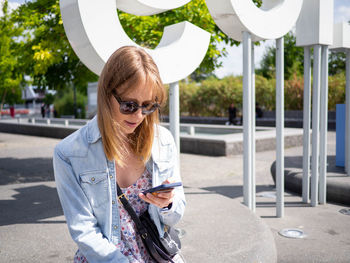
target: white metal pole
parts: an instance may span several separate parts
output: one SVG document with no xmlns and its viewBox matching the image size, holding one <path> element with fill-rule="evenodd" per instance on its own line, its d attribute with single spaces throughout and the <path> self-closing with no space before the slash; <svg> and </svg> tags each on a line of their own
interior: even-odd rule
<svg viewBox="0 0 350 263">
<path fill-rule="evenodd" d="M 280 218 L 284 216 L 284 41 L 283 37 L 276 40 L 276 191 L 276 216 Z"/>
<path fill-rule="evenodd" d="M 319 131 L 320 109 L 320 82 L 321 60 L 321 45 L 315 45 L 314 49 L 313 80 L 313 87 L 312 110 L 312 162 L 311 185 L 311 205 L 315 207 L 318 203 L 318 194 L 319 160 Z"/>
<path fill-rule="evenodd" d="M 311 62 L 310 47 L 304 47 L 304 90 L 303 113 L 303 169 L 302 192 L 302 198 L 304 203 L 308 203 L 310 194 L 310 158 L 311 154 L 310 153 L 310 137 L 311 105 Z"/>
<path fill-rule="evenodd" d="M 243 142 L 244 146 L 243 148 L 244 152 L 243 165 L 244 172 L 243 170 L 243 190 L 244 204 L 250 208 L 248 209 L 252 209 L 251 192 L 252 188 L 251 176 L 252 172 L 252 165 L 251 144 L 252 140 L 251 129 L 251 108 L 252 110 L 251 101 L 251 82 L 252 78 L 251 73 L 251 35 L 247 32 L 243 32 Z"/>
<path fill-rule="evenodd" d="M 345 165 L 347 169 L 347 175 L 350 176 L 350 140 L 349 136 L 350 128 L 350 52 L 349 48 L 346 52 L 346 130 L 345 134 L 346 150 L 346 154 Z"/>
<path fill-rule="evenodd" d="M 251 91 L 252 95 L 251 100 L 252 100 L 251 105 L 252 106 L 251 113 L 252 122 L 251 133 L 252 138 L 251 145 L 252 149 L 251 150 L 251 177 L 252 187 L 251 191 L 252 201 L 252 211 L 255 212 L 256 208 L 256 190 L 255 169 L 255 128 L 256 124 L 255 95 L 255 63 L 254 54 L 255 56 L 254 49 L 254 43 L 252 43 L 251 56 L 251 72 L 252 76 L 251 83 Z"/>
<path fill-rule="evenodd" d="M 170 130 L 174 138 L 177 149 L 179 155 L 180 153 L 180 122 L 179 95 L 179 82 L 173 82 L 175 83 L 170 83 L 169 92 L 169 106 L 170 110 L 169 119 Z"/>
<path fill-rule="evenodd" d="M 320 167 L 319 190 L 319 200 L 320 204 L 326 204 L 326 188 L 327 184 L 326 180 L 327 174 L 327 140 L 328 118 L 328 46 L 322 46 L 321 71 L 321 95 L 320 102 L 321 100 L 320 115 Z"/>
</svg>

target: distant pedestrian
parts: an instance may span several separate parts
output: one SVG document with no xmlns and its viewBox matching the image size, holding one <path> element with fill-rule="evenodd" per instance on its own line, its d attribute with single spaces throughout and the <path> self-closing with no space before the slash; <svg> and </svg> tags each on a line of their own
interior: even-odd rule
<svg viewBox="0 0 350 263">
<path fill-rule="evenodd" d="M 57 118 L 58 114 L 56 109 L 57 108 L 53 107 L 53 117 L 56 118 Z"/>
<path fill-rule="evenodd" d="M 48 103 L 45 108 L 45 110 L 47 118 L 50 118 L 50 106 Z"/>
<path fill-rule="evenodd" d="M 81 115 L 82 111 L 81 108 L 78 108 L 77 111 L 77 118 L 80 119 L 81 119 L 82 116 Z"/>
<path fill-rule="evenodd" d="M 44 102 L 41 106 L 41 112 L 42 118 L 45 118 L 45 114 L 46 108 Z"/>
<path fill-rule="evenodd" d="M 262 118 L 263 116 L 263 112 L 261 108 L 257 102 L 256 104 L 256 117 L 258 118 Z"/>
<path fill-rule="evenodd" d="M 231 103 L 228 109 L 229 117 L 228 124 L 231 125 L 231 124 L 234 125 L 236 124 L 236 120 L 237 110 L 234 104 L 235 103 Z"/>
<path fill-rule="evenodd" d="M 10 108 L 10 115 L 13 119 L 15 116 L 15 109 L 13 105 L 11 105 Z"/>
<path fill-rule="evenodd" d="M 171 133 L 159 124 L 159 107 L 164 104 L 165 92 L 157 67 L 150 55 L 140 48 L 127 46 L 119 49 L 109 58 L 102 71 L 98 84 L 98 108 L 97 115 L 83 127 L 63 140 L 56 146 L 53 159 L 56 184 L 58 193 L 71 236 L 78 246 L 78 250 L 74 258 L 74 262 L 114 262 L 118 263 L 139 262 L 159 262 L 152 259 L 144 244 L 134 223 L 127 211 L 118 201 L 117 189 L 119 185 L 124 196 L 128 198 L 129 203 L 138 215 L 149 212 L 162 238 L 167 225 L 174 226 L 184 214 L 185 202 L 183 186 L 155 195 L 141 193 L 145 190 L 161 184 L 181 181 L 179 172 L 177 150 Z M 183 262 L 180 255 L 176 254 L 172 260 L 179 263 Z"/>
</svg>

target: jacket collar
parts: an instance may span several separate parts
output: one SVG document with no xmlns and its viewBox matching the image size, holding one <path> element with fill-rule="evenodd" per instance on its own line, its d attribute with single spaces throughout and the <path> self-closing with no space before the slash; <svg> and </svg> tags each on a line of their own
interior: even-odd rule
<svg viewBox="0 0 350 263">
<path fill-rule="evenodd" d="M 87 135 L 88 143 L 94 143 L 101 138 L 101 136 L 99 128 L 98 129 L 97 115 L 95 115 L 93 119 L 88 122 L 87 127 Z"/>
</svg>

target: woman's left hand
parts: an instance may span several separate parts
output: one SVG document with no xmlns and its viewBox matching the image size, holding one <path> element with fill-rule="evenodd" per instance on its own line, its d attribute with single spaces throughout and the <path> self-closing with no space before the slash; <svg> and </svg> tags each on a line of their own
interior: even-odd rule
<svg viewBox="0 0 350 263">
<path fill-rule="evenodd" d="M 152 193 L 148 193 L 145 195 L 142 193 L 139 194 L 139 197 L 145 201 L 154 205 L 160 208 L 165 208 L 169 206 L 173 201 L 174 193 L 174 189 L 170 189 L 172 190 L 165 192 L 161 192 L 157 193 L 157 192 Z M 170 178 L 166 180 L 161 184 L 167 184 L 175 182 Z"/>
</svg>

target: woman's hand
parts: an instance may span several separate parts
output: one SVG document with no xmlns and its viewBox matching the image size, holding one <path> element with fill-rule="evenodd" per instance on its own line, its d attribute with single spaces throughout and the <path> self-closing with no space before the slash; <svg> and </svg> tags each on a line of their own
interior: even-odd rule
<svg viewBox="0 0 350 263">
<path fill-rule="evenodd" d="M 145 195 L 142 193 L 139 194 L 139 197 L 145 201 L 154 205 L 160 208 L 165 208 L 169 206 L 173 201 L 174 193 L 174 189 L 170 189 L 172 190 L 165 192 L 161 192 L 157 193 L 157 192 L 152 193 L 148 193 Z M 170 178 L 169 178 L 163 182 L 161 183 L 163 184 L 167 184 L 172 183 L 175 181 Z"/>
</svg>

